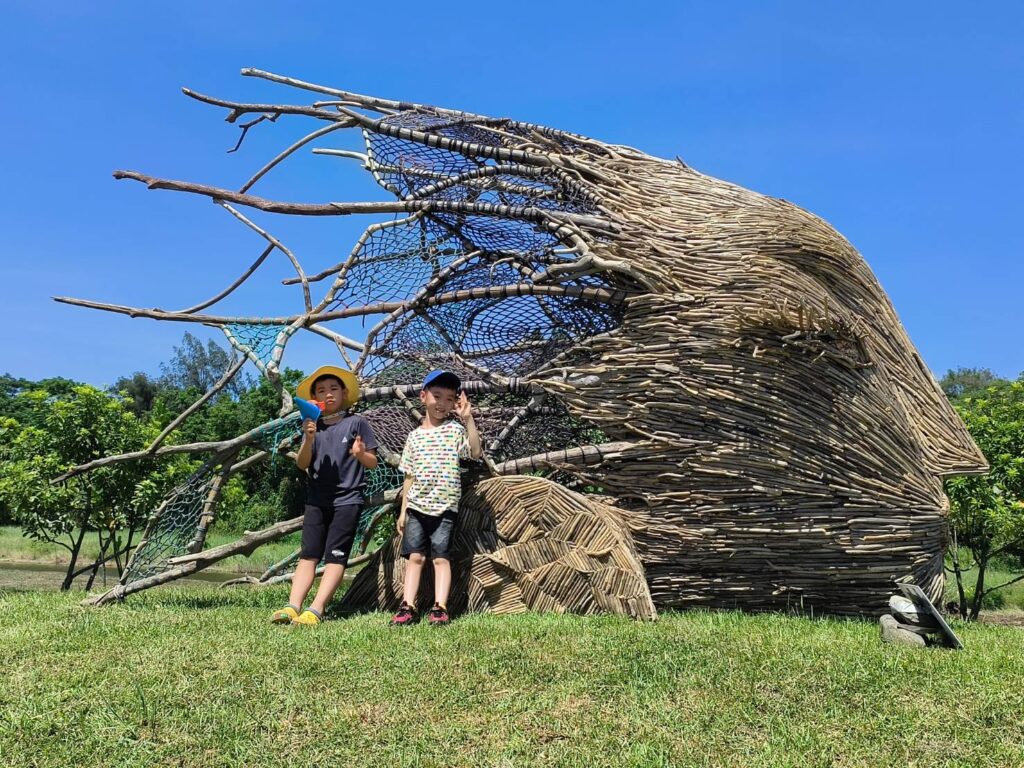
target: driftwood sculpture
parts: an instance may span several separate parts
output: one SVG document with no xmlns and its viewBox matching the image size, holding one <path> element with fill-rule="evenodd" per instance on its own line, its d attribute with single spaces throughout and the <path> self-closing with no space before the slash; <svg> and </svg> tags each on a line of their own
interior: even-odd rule
<svg viewBox="0 0 1024 768">
<path fill-rule="evenodd" d="M 101 459 L 71 472 L 145 455 L 191 452 L 206 455 L 206 465 L 158 509 L 122 583 L 99 603 L 175 578 L 300 527 L 290 520 L 214 551 L 201 551 L 221 486 L 231 473 L 288 446 L 298 422 L 277 374 L 288 340 L 300 330 L 330 338 L 366 387 L 361 406 L 382 440 L 384 464 L 373 478 L 361 546 L 392 504 L 399 482 L 394 459 L 416 421 L 415 384 L 429 368 L 448 367 L 461 374 L 479 410 L 491 476 L 531 473 L 530 482 L 490 479 L 467 495 L 462 599 L 469 608 L 587 610 L 604 609 L 648 616 L 647 594 L 659 608 L 702 605 L 762 609 L 793 607 L 832 613 L 882 613 L 897 578 L 909 577 L 934 599 L 942 588 L 947 503 L 940 482 L 946 475 L 985 471 L 984 459 L 920 359 L 876 279 L 854 248 L 822 220 L 783 200 L 769 198 L 643 152 L 535 125 L 350 93 L 253 70 L 246 74 L 321 95 L 311 105 L 234 103 L 185 90 L 194 99 L 228 109 L 228 122 L 242 121 L 242 135 L 259 122 L 295 115 L 319 121 L 316 129 L 271 160 L 237 191 L 119 171 L 114 177 L 210 198 L 267 242 L 266 248 L 236 282 L 207 301 L 175 312 L 63 298 L 57 300 L 138 317 L 218 326 L 241 357 L 204 401 L 250 360 L 279 387 L 282 418 L 233 440 L 214 444 L 164 445 L 173 425 L 145 453 Z M 395 199 L 390 202 L 290 203 L 255 196 L 250 188 L 291 154 L 344 128 L 363 131 L 366 154 L 317 146 L 314 153 L 356 160 Z M 394 213 L 394 219 L 370 225 L 348 256 L 309 274 L 292 251 L 241 209 L 309 216 Z M 207 310 L 250 276 L 274 250 L 290 261 L 303 300 L 300 311 L 283 317 L 227 317 Z M 394 587 L 394 547 L 385 545 L 372 559 L 347 599 L 351 605 L 385 605 Z M 346 338 L 330 326 L 337 319 L 371 315 L 378 318 L 362 342 Z M 600 499 L 552 489 L 550 505 L 527 501 L 552 484 L 604 494 Z M 611 534 L 604 554 L 581 532 L 586 520 Z M 288 566 L 286 561 L 260 579 L 265 584 Z M 648 588 L 640 591 L 631 576 L 642 572 Z M 617 571 L 595 576 L 615 559 Z"/>
<path fill-rule="evenodd" d="M 508 614 L 532 610 L 584 613 L 608 612 L 652 620 L 657 616 L 626 518 L 621 511 L 540 477 L 495 477 L 477 484 L 464 499 L 454 546 L 452 599 L 448 607 L 456 613 L 468 610 Z M 343 607 L 350 609 L 396 609 L 402 599 L 405 563 L 400 557 L 400 540 L 396 537 L 375 554 L 343 597 Z M 421 584 L 419 604 L 428 604 L 434 597 L 431 571 Z"/>
</svg>

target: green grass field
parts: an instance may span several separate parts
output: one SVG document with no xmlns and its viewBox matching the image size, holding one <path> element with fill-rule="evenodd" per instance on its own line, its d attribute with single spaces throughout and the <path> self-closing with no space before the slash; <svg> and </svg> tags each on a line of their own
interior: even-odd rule
<svg viewBox="0 0 1024 768">
<path fill-rule="evenodd" d="M 69 552 L 59 545 L 25 538 L 19 526 L 0 526 L 0 561 L 59 565 L 68 563 Z M 217 569 L 241 572 L 260 572 L 297 549 L 299 545 L 300 534 L 295 533 L 279 541 L 268 544 L 254 552 L 252 557 L 238 556 L 226 559 L 217 565 Z M 86 536 L 79 559 L 80 568 L 93 561 L 99 552 L 95 534 Z M 211 530 L 207 540 L 207 549 L 236 540 L 240 534 Z"/>
<path fill-rule="evenodd" d="M 818 620 L 725 612 L 668 613 L 654 624 L 621 619 L 530 614 L 513 617 L 467 615 L 446 628 L 390 629 L 380 613 L 334 620 L 312 630 L 271 627 L 266 616 L 286 595 L 281 587 L 260 591 L 167 588 L 102 609 L 81 608 L 76 594 L 0 593 L 0 644 L 6 674 L 0 680 L 0 764 L 7 766 L 543 766 L 1014 766 L 1024 764 L 1024 636 L 1019 628 L 957 625 L 967 647 L 962 652 L 883 646 L 874 622 Z"/>
</svg>

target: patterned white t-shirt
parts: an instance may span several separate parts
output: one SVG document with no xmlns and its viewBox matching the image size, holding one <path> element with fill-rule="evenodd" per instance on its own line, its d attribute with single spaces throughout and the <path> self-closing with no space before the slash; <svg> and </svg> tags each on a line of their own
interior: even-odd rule
<svg viewBox="0 0 1024 768">
<path fill-rule="evenodd" d="M 426 515 L 440 516 L 447 510 L 457 511 L 461 494 L 459 459 L 471 457 L 466 429 L 459 421 L 452 419 L 437 427 L 427 429 L 421 426 L 414 430 L 407 438 L 398 469 L 403 473 L 414 478 L 408 496 L 408 507 Z"/>
</svg>

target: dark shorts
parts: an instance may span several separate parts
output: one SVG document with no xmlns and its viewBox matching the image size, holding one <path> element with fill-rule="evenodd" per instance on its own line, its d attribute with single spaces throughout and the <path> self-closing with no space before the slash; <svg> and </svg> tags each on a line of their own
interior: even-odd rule
<svg viewBox="0 0 1024 768">
<path fill-rule="evenodd" d="M 401 556 L 407 558 L 414 553 L 422 554 L 433 559 L 450 559 L 450 545 L 455 527 L 456 513 L 450 509 L 439 516 L 430 516 L 411 509 L 407 509 L 407 518 L 402 543 Z"/>
<path fill-rule="evenodd" d="M 305 507 L 301 541 L 300 558 L 305 559 L 323 560 L 327 564 L 347 565 L 363 505 L 318 505 L 307 503 Z"/>
</svg>

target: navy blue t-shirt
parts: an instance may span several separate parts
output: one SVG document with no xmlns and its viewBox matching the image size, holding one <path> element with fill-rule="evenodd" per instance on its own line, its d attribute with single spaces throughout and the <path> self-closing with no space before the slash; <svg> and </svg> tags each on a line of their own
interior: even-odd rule
<svg viewBox="0 0 1024 768">
<path fill-rule="evenodd" d="M 365 485 L 365 468 L 349 453 L 355 434 L 361 434 L 366 450 L 375 450 L 378 445 L 371 426 L 362 415 L 351 414 L 332 424 L 326 424 L 321 417 L 317 422 L 317 430 L 314 439 L 311 462 L 308 469 L 309 481 L 307 491 L 307 502 L 320 506 L 337 506 L 363 503 L 363 489 Z"/>
</svg>

